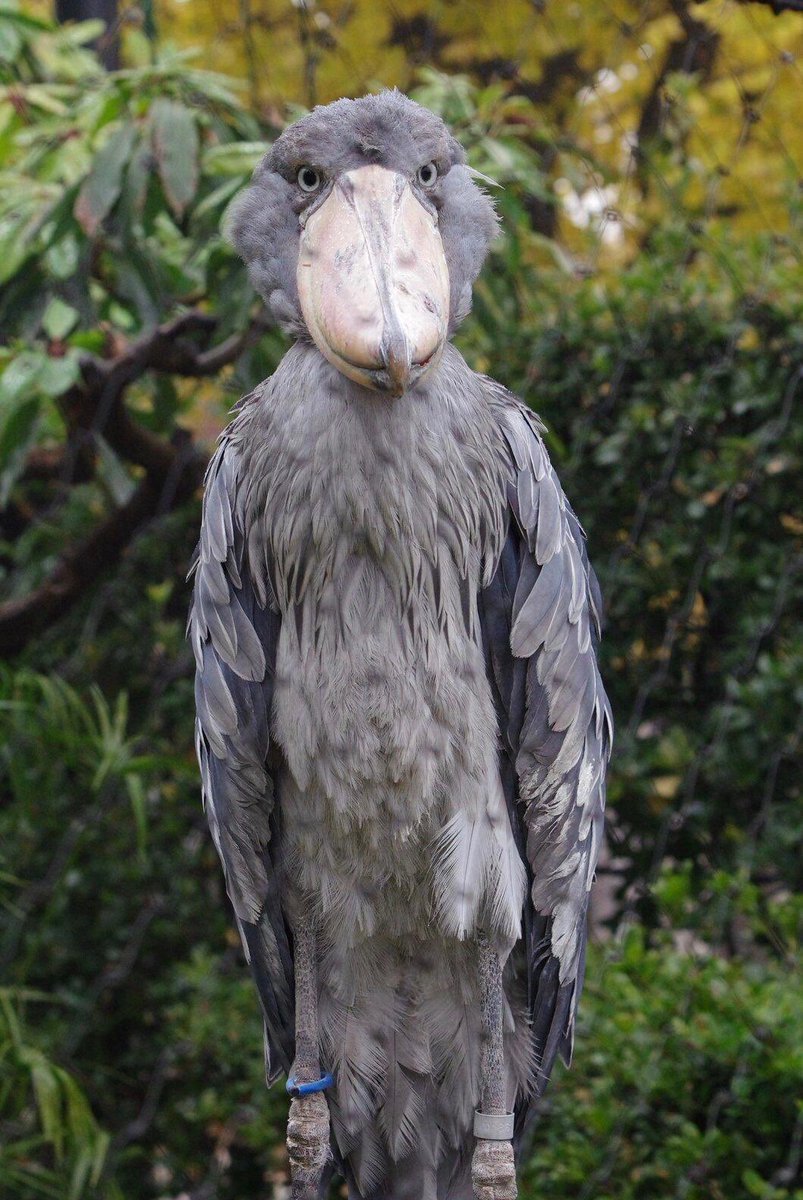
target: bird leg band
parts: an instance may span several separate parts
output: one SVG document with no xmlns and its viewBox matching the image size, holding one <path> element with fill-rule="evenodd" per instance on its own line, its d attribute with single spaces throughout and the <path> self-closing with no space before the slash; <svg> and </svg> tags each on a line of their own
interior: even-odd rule
<svg viewBox="0 0 803 1200">
<path fill-rule="evenodd" d="M 479 965 L 482 1037 L 481 1050 L 481 1111 L 475 1112 L 474 1127 L 476 1143 L 472 1161 L 472 1181 L 475 1200 L 517 1200 L 514 1153 L 512 1142 L 514 1114 L 506 1112 L 506 1096 L 503 1039 L 504 1000 L 501 963 L 498 955 L 485 936 L 481 935 L 479 941 Z"/>
<path fill-rule="evenodd" d="M 321 1076 L 318 1043 L 316 932 L 311 919 L 300 923 L 294 931 L 295 998 L 296 1004 L 296 1053 L 293 1072 L 288 1080 L 287 1089 L 292 1096 L 287 1129 L 287 1146 L 291 1172 L 291 1200 L 318 1200 L 322 1174 L 330 1154 L 330 1126 L 328 1105 L 322 1091 L 332 1083 L 332 1075 Z"/>
<path fill-rule="evenodd" d="M 498 1114 L 475 1111 L 473 1132 L 475 1137 L 495 1141 L 510 1141 L 513 1137 L 515 1117 L 513 1113 Z"/>
<path fill-rule="evenodd" d="M 295 1075 L 291 1075 L 286 1082 L 286 1090 L 291 1097 L 295 1098 L 326 1090 L 333 1084 L 333 1075 L 328 1073 L 320 1079 L 308 1082 L 300 1083 L 297 1079 Z"/>
</svg>

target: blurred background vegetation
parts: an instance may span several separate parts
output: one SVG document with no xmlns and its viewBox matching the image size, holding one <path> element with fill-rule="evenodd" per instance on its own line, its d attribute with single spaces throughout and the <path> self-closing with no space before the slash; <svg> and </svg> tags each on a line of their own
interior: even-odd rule
<svg viewBox="0 0 803 1200">
<path fill-rule="evenodd" d="M 803 1035 L 798 948 L 800 920 L 801 540 L 803 33 L 802 3 L 694 0 L 456 3 L 409 0 L 159 0 L 130 9 L 101 0 L 112 23 L 53 24 L 48 4 L 0 2 L 0 786 L 0 1194 L 18 1199 L 247 1200 L 284 1196 L 284 1093 L 263 1091 L 260 1021 L 200 809 L 192 739 L 191 659 L 184 642 L 187 567 L 199 522 L 199 486 L 209 450 L 235 399 L 270 372 L 283 352 L 221 231 L 228 205 L 281 125 L 312 103 L 396 84 L 446 117 L 493 189 L 504 224 L 457 342 L 469 361 L 523 395 L 548 422 L 550 452 L 586 529 L 608 603 L 604 668 L 618 722 L 609 835 L 595 900 L 594 941 L 572 1072 L 557 1072 L 524 1174 L 522 1200 L 801 1198 Z M 74 0 L 59 0 L 60 18 L 86 11 Z"/>
</svg>

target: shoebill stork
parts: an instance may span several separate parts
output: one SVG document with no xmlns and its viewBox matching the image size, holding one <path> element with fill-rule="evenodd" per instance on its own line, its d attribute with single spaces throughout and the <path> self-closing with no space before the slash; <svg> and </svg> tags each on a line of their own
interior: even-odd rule
<svg viewBox="0 0 803 1200">
<path fill-rule="evenodd" d="M 190 628 L 197 662 L 197 740 L 206 810 L 264 1015 L 268 1080 L 287 1072 L 291 1102 L 288 1132 L 294 1198 L 324 1196 L 333 1171 L 345 1176 L 351 1198 L 386 1200 L 516 1196 L 514 1157 L 558 1053 L 568 1060 L 583 974 L 588 898 L 601 838 L 611 717 L 595 659 L 601 601 L 581 528 L 550 463 L 538 418 L 504 387 L 471 370 L 449 339 L 469 310 L 472 286 L 498 226 L 493 207 L 442 120 L 395 91 L 318 107 L 277 138 L 233 211 L 232 238 L 273 315 L 295 338 L 274 374 L 241 401 L 208 468 Z"/>
</svg>

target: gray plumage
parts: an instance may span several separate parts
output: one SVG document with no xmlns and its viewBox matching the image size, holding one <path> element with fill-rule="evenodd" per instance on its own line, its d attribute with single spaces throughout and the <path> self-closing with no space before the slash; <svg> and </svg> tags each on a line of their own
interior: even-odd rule
<svg viewBox="0 0 803 1200">
<path fill-rule="evenodd" d="M 302 205 L 295 179 L 301 164 L 311 163 L 331 176 L 369 161 L 409 175 L 429 160 L 439 164 L 438 190 L 420 202 L 434 205 L 449 271 L 450 332 L 469 309 L 471 287 L 497 224 L 492 207 L 463 164 L 463 152 L 438 118 L 394 92 L 320 108 L 279 137 L 235 211 L 232 235 L 268 305 L 297 339 L 273 376 L 242 401 L 209 466 L 189 628 L 197 663 L 197 742 L 206 811 L 264 1012 L 269 1080 L 293 1062 L 293 926 L 311 910 L 320 930 L 318 962 L 321 1065 L 336 1075 L 329 1099 L 335 1158 L 355 1197 L 468 1197 L 471 1124 L 479 1093 L 480 1024 L 476 934 L 484 930 L 504 961 L 506 1099 L 522 1130 L 559 1052 L 568 1058 L 583 969 L 587 902 L 601 836 L 611 719 L 596 662 L 600 601 L 583 534 L 551 467 L 537 418 L 499 385 L 472 372 L 451 344 L 420 382 L 397 397 L 381 396 L 335 370 L 308 337 L 295 282 Z"/>
</svg>

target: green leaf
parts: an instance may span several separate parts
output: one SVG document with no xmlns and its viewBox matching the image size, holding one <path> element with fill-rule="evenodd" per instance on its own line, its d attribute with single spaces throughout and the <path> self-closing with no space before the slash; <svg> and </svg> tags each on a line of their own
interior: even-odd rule
<svg viewBox="0 0 803 1200">
<path fill-rule="evenodd" d="M 80 367 L 76 351 L 71 351 L 62 358 L 50 358 L 37 349 L 20 353 L 10 362 L 0 377 L 0 505 L 6 504 L 11 489 L 18 479 L 30 447 L 35 439 L 42 409 L 42 397 L 53 398 L 62 394 L 77 381 L 80 375 Z"/>
<path fill-rule="evenodd" d="M 116 203 L 121 191 L 123 169 L 131 154 L 136 135 L 135 126 L 129 124 L 112 130 L 110 136 L 96 157 L 91 170 L 81 187 L 75 204 L 74 215 L 89 236 L 94 236 L 102 222 Z"/>
<path fill-rule="evenodd" d="M 19 1021 L 12 1002 L 12 990 L 7 988 L 0 988 L 0 1008 L 12 1045 L 19 1051 L 22 1046 L 22 1033 Z"/>
<path fill-rule="evenodd" d="M 11 22 L 0 20 L 0 61 L 7 63 L 14 63 L 22 46 L 22 38 L 17 28 Z"/>
<path fill-rule="evenodd" d="M 73 276 L 78 268 L 79 252 L 77 238 L 70 233 L 54 242 L 45 253 L 44 258 L 45 265 L 50 273 L 55 279 L 64 280 Z"/>
<path fill-rule="evenodd" d="M 116 262 L 116 288 L 119 301 L 124 302 L 135 310 L 141 325 L 157 324 L 162 317 L 163 290 L 155 270 L 153 258 L 135 249 L 130 243 L 125 256 Z M 110 320 L 126 331 L 134 329 L 136 321 L 130 309 L 124 308 L 122 303 L 114 303 L 109 306 L 108 315 Z"/>
<path fill-rule="evenodd" d="M 35 391 L 37 379 L 43 367 L 46 357 L 41 350 L 27 350 L 15 356 L 0 376 L 0 402 L 4 413 L 8 411 L 7 406 L 12 402 L 32 396 Z"/>
<path fill-rule="evenodd" d="M 4 19 L 24 28 L 40 31 L 49 30 L 53 27 L 50 22 L 18 10 L 18 3 L 13 0 L 4 0 L 2 15 Z"/>
<path fill-rule="evenodd" d="M 91 1141 L 94 1136 L 96 1125 L 90 1106 L 84 1093 L 75 1080 L 67 1071 L 61 1068 L 56 1068 L 65 1101 L 67 1122 L 71 1135 L 75 1142 L 79 1144 Z"/>
<path fill-rule="evenodd" d="M 750 1195 L 768 1200 L 777 1194 L 775 1189 L 768 1183 L 754 1170 L 748 1169 L 742 1173 L 742 1182 Z"/>
<path fill-rule="evenodd" d="M 98 355 L 102 355 L 107 341 L 106 334 L 101 330 L 96 329 L 92 330 L 78 330 L 70 336 L 69 341 L 70 346 L 80 349 L 87 350 Z"/>
<path fill-rule="evenodd" d="M 25 88 L 24 95 L 25 102 L 53 115 L 60 116 L 66 115 L 69 111 L 68 105 L 61 99 L 57 93 L 59 89 L 43 84 L 37 85 L 33 84 Z"/>
<path fill-rule="evenodd" d="M 141 138 L 132 156 L 127 170 L 125 187 L 127 200 L 133 213 L 140 214 L 144 208 L 148 185 L 152 168 L 152 152 L 149 134 L 145 133 Z"/>
<path fill-rule="evenodd" d="M 226 181 L 218 186 L 195 207 L 193 214 L 193 220 L 199 221 L 210 213 L 219 220 L 216 210 L 222 208 L 226 203 L 242 186 L 243 181 L 239 178 L 233 178 Z"/>
<path fill-rule="evenodd" d="M 37 382 L 39 390 L 47 397 L 54 398 L 66 392 L 80 378 L 80 368 L 77 356 L 74 352 L 69 352 L 63 357 L 46 359 L 38 375 Z"/>
<path fill-rule="evenodd" d="M 126 469 L 121 460 L 102 435 L 97 435 L 96 440 L 98 448 L 98 470 L 99 476 L 109 491 L 116 506 L 121 507 L 129 500 L 136 486 L 134 481 Z"/>
<path fill-rule="evenodd" d="M 32 252 L 31 241 L 32 220 L 24 213 L 21 219 L 4 221 L 2 232 L 0 232 L 0 283 L 4 283 L 12 278 Z"/>
<path fill-rule="evenodd" d="M 75 1160 L 69 1183 L 67 1200 L 79 1200 L 85 1190 L 92 1166 L 92 1156 L 91 1145 L 85 1145 L 79 1152 Z"/>
<path fill-rule="evenodd" d="M 4 412 L 0 432 L 0 509 L 6 505 L 11 491 L 24 467 L 28 451 L 35 440 L 40 412 L 40 398 L 19 399 L 8 406 L 8 410 Z"/>
<path fill-rule="evenodd" d="M 82 46 L 102 36 L 106 30 L 105 21 L 98 19 L 89 19 L 69 24 L 60 30 L 60 35 L 67 44 Z"/>
<path fill-rule="evenodd" d="M 77 310 L 57 297 L 53 297 L 48 304 L 42 319 L 43 329 L 50 339 L 63 340 L 73 329 L 79 318 Z"/>
<path fill-rule="evenodd" d="M 196 118 L 187 107 L 175 101 L 160 99 L 155 102 L 152 108 L 154 149 L 160 178 L 169 204 L 177 216 L 181 216 L 196 194 L 198 179 L 199 140 Z"/>
<path fill-rule="evenodd" d="M 266 152 L 268 146 L 262 142 L 232 142 L 210 147 L 204 152 L 203 159 L 204 173 L 211 175 L 238 175 L 248 177 Z"/>
<path fill-rule="evenodd" d="M 28 1061 L 39 1115 L 45 1137 L 52 1143 L 57 1160 L 62 1157 L 64 1144 L 64 1126 L 62 1110 L 62 1098 L 58 1078 L 52 1065 L 40 1052 L 29 1047 L 25 1049 L 24 1056 Z"/>
<path fill-rule="evenodd" d="M 125 775 L 125 780 L 134 820 L 136 838 L 137 856 L 141 862 L 146 862 L 147 830 L 147 816 L 145 791 L 141 777 L 137 773 L 129 772 Z"/>
</svg>

